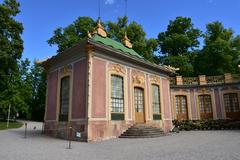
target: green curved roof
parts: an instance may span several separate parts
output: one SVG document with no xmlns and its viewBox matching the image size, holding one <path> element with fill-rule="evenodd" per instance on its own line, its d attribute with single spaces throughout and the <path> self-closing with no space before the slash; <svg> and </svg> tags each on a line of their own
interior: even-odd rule
<svg viewBox="0 0 240 160">
<path fill-rule="evenodd" d="M 140 55 L 132 49 L 129 48 L 124 46 L 123 44 L 116 41 L 110 38 L 106 37 L 99 36 L 98 34 L 94 34 L 92 38 L 92 40 L 96 41 L 94 42 L 99 42 L 103 44 L 111 47 L 117 50 L 119 50 L 131 56 L 134 56 L 138 58 L 144 59 L 144 57 Z"/>
</svg>

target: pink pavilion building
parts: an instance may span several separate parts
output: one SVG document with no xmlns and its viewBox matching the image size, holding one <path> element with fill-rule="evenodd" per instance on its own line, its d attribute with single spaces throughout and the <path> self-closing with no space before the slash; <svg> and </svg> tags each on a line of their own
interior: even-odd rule
<svg viewBox="0 0 240 160">
<path fill-rule="evenodd" d="M 169 132 L 172 128 L 172 107 L 170 101 L 170 76 L 175 74 L 174 68 L 154 64 L 145 59 L 133 50 L 129 39 L 125 36 L 122 43 L 116 41 L 108 38 L 104 29 L 99 22 L 97 27 L 93 34 L 89 34 L 89 38 L 78 43 L 72 47 L 44 61 L 42 65 L 47 69 L 47 96 L 44 123 L 44 127 L 45 133 L 55 136 L 65 138 L 70 137 L 73 139 L 87 141 L 95 141 L 118 137 L 126 130 L 134 124 L 139 123 L 162 129 L 165 132 Z M 69 126 L 76 132 L 81 134 L 77 139 L 74 133 L 69 133 Z"/>
</svg>

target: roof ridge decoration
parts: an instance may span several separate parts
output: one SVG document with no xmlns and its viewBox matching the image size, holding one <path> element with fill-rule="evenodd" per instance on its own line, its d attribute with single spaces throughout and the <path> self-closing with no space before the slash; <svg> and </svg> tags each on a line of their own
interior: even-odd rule
<svg viewBox="0 0 240 160">
<path fill-rule="evenodd" d="M 167 69 L 175 72 L 175 71 L 179 71 L 181 69 L 173 67 L 169 65 L 162 65 L 163 67 Z"/>
<path fill-rule="evenodd" d="M 97 25 L 95 29 L 91 35 L 88 31 L 88 37 L 91 38 L 93 34 L 97 34 L 100 35 L 100 36 L 105 38 L 106 36 L 107 38 L 107 31 L 106 33 L 105 29 L 101 24 L 100 18 L 98 18 L 97 23 Z"/>
<path fill-rule="evenodd" d="M 132 45 L 129 38 L 127 36 L 127 32 L 125 32 L 124 37 L 122 41 L 123 44 L 127 47 L 131 49 L 132 49 Z"/>
</svg>

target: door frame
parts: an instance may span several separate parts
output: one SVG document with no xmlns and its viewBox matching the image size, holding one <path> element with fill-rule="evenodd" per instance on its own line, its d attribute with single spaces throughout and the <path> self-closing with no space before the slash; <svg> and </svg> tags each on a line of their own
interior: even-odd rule
<svg viewBox="0 0 240 160">
<path fill-rule="evenodd" d="M 135 114 L 136 116 L 135 112 L 136 114 L 135 109 L 135 90 L 134 92 L 135 88 L 139 88 L 138 89 L 142 90 L 143 96 L 143 116 L 144 120 L 143 123 L 146 123 L 146 107 L 145 109 L 146 103 L 145 105 L 146 101 L 145 94 L 146 96 L 145 92 L 145 88 L 141 86 L 135 85 L 133 87 L 133 101 L 132 99 L 133 103 L 133 112 L 134 110 L 133 115 L 134 119 L 133 117 L 134 123 L 139 123 L 137 122 L 136 122 L 136 118 Z"/>
</svg>

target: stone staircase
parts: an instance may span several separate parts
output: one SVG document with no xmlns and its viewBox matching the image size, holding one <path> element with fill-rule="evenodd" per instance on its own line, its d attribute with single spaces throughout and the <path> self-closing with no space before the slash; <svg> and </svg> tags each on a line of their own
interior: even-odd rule
<svg viewBox="0 0 240 160">
<path fill-rule="evenodd" d="M 161 129 L 153 127 L 149 125 L 145 124 L 135 124 L 119 136 L 119 138 L 149 138 L 160 137 L 166 135 Z"/>
</svg>

